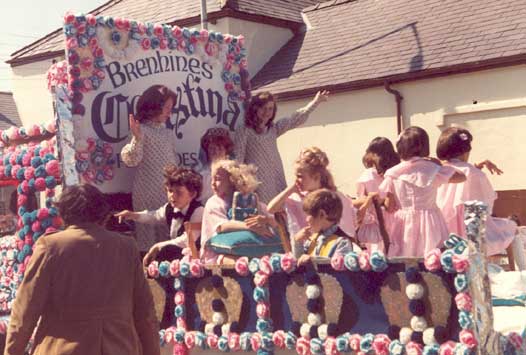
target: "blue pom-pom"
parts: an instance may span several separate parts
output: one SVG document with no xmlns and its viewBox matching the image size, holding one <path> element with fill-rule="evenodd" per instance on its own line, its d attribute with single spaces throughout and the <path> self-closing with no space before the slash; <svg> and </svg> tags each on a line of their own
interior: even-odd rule
<svg viewBox="0 0 526 355">
<path fill-rule="evenodd" d="M 42 159 L 38 156 L 36 156 L 31 159 L 31 167 L 32 165 L 35 169 L 36 168 L 41 165 L 43 164 Z"/>
<path fill-rule="evenodd" d="M 25 172 L 25 168 L 21 168 L 17 171 L 16 175 L 16 179 L 20 181 L 23 181 L 25 178 L 24 174 Z"/>
<path fill-rule="evenodd" d="M 425 305 L 423 301 L 422 300 L 418 300 L 414 299 L 416 300 L 410 300 L 409 305 L 409 309 L 412 314 L 416 316 L 423 316 L 425 313 Z"/>
<path fill-rule="evenodd" d="M 421 278 L 421 275 L 419 271 L 414 267 L 409 267 L 405 272 L 405 277 L 407 282 L 410 283 L 416 283 L 420 282 Z"/>
<path fill-rule="evenodd" d="M 6 176 L 7 177 L 11 177 L 12 166 L 11 164 L 7 164 L 4 169 L 4 173 Z"/>
<path fill-rule="evenodd" d="M 49 210 L 49 215 L 53 217 L 58 216 L 58 209 L 55 207 L 50 207 Z"/>
<path fill-rule="evenodd" d="M 45 177 L 47 174 L 44 165 L 40 165 L 35 169 L 34 176 L 38 178 L 39 177 Z"/>
<path fill-rule="evenodd" d="M 41 224 L 42 229 L 45 230 L 52 225 L 52 221 L 51 218 L 47 218 L 45 219 L 40 222 Z"/>
<path fill-rule="evenodd" d="M 159 275 L 162 277 L 166 277 L 169 276 L 170 263 L 167 261 L 163 261 L 159 263 L 159 268 L 158 266 L 159 271 Z"/>
<path fill-rule="evenodd" d="M 178 277 L 176 277 L 175 279 L 174 277 L 174 282 L 173 284 L 174 290 L 179 291 L 185 290 L 184 289 L 184 283 L 182 279 Z"/>
<path fill-rule="evenodd" d="M 22 216 L 22 221 L 24 225 L 30 225 L 28 224 L 32 223 L 31 217 L 31 213 L 29 212 L 25 212 Z"/>
<path fill-rule="evenodd" d="M 366 333 L 361 339 L 360 344 L 360 349 L 364 352 L 366 353 L 372 350 L 372 346 L 374 339 L 374 335 L 370 333 Z"/>
<path fill-rule="evenodd" d="M 224 283 L 222 277 L 221 277 L 218 275 L 213 275 L 211 278 L 211 283 L 214 288 L 220 288 L 224 287 Z"/>
<path fill-rule="evenodd" d="M 212 302 L 212 310 L 215 312 L 220 312 L 224 310 L 224 304 L 222 300 L 220 299 L 213 299 Z"/>
<path fill-rule="evenodd" d="M 267 301 L 268 301 L 269 295 L 268 289 L 263 287 L 255 287 L 253 293 L 253 297 L 256 302 Z"/>
<path fill-rule="evenodd" d="M 51 176 L 47 176 L 45 179 L 46 187 L 50 189 L 56 187 L 57 183 L 55 177 Z"/>
<path fill-rule="evenodd" d="M 227 352 L 230 350 L 228 346 L 228 338 L 225 336 L 220 336 L 217 343 L 217 348 L 222 352 Z"/>
<path fill-rule="evenodd" d="M 320 298 L 315 298 L 317 299 L 308 299 L 307 304 L 307 310 L 311 313 L 319 313 L 321 309 L 321 303 Z"/>
<path fill-rule="evenodd" d="M 321 339 L 317 338 L 311 338 L 310 343 L 310 348 L 312 355 L 320 355 L 324 354 L 324 351 L 323 342 Z"/>
<path fill-rule="evenodd" d="M 176 318 L 183 317 L 185 312 L 185 310 L 184 305 L 177 305 L 174 310 L 174 314 Z"/>
<path fill-rule="evenodd" d="M 35 191 L 35 180 L 36 179 L 32 178 L 28 181 L 28 186 L 30 190 L 31 191 Z"/>
<path fill-rule="evenodd" d="M 272 324 L 270 320 L 266 320 L 264 319 L 258 318 L 256 322 L 256 328 L 258 332 L 267 332 L 272 331 Z"/>
</svg>

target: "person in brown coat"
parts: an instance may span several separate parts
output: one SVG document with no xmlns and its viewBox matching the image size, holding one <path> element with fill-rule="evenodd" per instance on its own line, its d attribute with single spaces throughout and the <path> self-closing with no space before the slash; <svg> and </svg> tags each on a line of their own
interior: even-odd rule
<svg viewBox="0 0 526 355">
<path fill-rule="evenodd" d="M 158 329 L 152 295 L 143 272 L 137 247 L 133 239 L 105 230 L 100 224 L 109 215 L 109 207 L 100 191 L 91 185 L 79 185 L 65 188 L 56 205 L 67 227 L 64 231 L 43 236 L 35 243 L 32 256 L 14 302 L 6 340 L 5 355 L 22 355 L 39 319 L 35 337 L 33 354 L 40 355 L 78 354 L 83 355 L 160 355 Z"/>
</svg>

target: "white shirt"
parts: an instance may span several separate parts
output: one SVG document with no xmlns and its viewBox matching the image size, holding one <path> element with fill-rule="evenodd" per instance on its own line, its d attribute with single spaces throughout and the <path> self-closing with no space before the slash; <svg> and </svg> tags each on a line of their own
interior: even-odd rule
<svg viewBox="0 0 526 355">
<path fill-rule="evenodd" d="M 166 211 L 167 203 L 156 210 L 146 210 L 139 212 L 137 222 L 148 224 L 166 224 Z M 181 218 L 175 218 L 171 220 L 170 231 L 170 241 L 162 242 L 163 246 L 168 244 L 175 245 L 181 248 L 184 248 L 188 246 L 188 238 L 186 232 L 179 236 L 176 235 L 181 226 L 183 221 Z M 201 223 L 204 209 L 201 205 L 200 207 L 196 208 L 190 218 L 189 222 L 194 223 Z M 174 208 L 174 213 L 180 212 L 185 215 L 188 210 L 189 206 L 188 204 L 186 207 L 181 210 Z M 199 237 L 201 233 L 197 232 L 195 238 Z"/>
</svg>

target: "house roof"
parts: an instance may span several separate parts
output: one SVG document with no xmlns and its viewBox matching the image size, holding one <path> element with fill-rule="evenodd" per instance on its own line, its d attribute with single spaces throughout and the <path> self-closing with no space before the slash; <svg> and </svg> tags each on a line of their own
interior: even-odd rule
<svg viewBox="0 0 526 355">
<path fill-rule="evenodd" d="M 505 0 L 397 0 L 332 0 L 303 10 L 309 23 L 306 31 L 295 35 L 288 43 L 277 52 L 252 80 L 252 88 L 258 91 L 269 90 L 282 99 L 310 95 L 321 87 L 334 91 L 342 91 L 385 84 L 386 79 L 393 82 L 444 74 L 484 69 L 499 66 L 526 63 L 526 1 Z"/>
<path fill-rule="evenodd" d="M 200 23 L 200 1 L 194 0 L 111 0 L 90 12 L 91 14 L 128 18 L 143 22 L 176 24 L 182 26 L 192 26 Z M 306 7 L 316 4 L 318 0 L 207 0 L 207 10 L 209 20 L 228 16 L 269 23 L 279 26 L 296 29 L 303 25 L 301 10 Z M 64 36 L 61 28 L 15 52 L 8 62 L 12 65 L 17 65 L 32 61 L 58 56 L 64 54 Z"/>
<path fill-rule="evenodd" d="M 0 92 L 0 129 L 4 130 L 12 126 L 21 127 L 21 122 L 15 102 L 12 93 L 8 92 Z"/>
</svg>

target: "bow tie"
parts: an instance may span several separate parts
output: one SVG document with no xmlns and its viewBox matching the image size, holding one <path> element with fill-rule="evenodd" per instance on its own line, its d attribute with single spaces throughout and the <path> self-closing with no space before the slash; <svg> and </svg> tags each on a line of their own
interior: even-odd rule
<svg viewBox="0 0 526 355">
<path fill-rule="evenodd" d="M 173 216 L 174 219 L 183 219 L 185 216 L 185 214 L 181 213 L 183 212 L 178 211 L 174 213 Z"/>
</svg>

